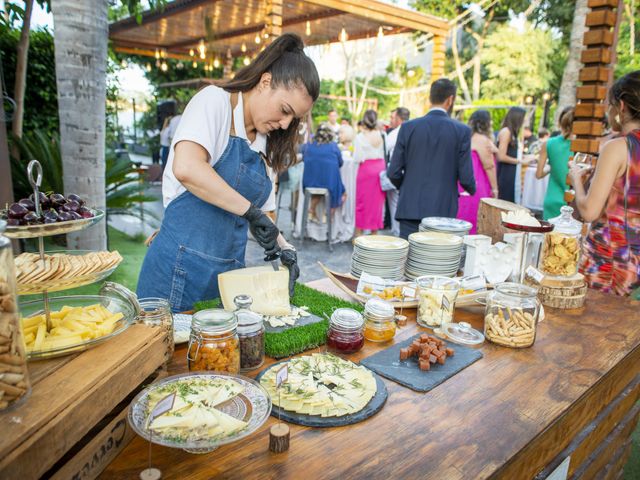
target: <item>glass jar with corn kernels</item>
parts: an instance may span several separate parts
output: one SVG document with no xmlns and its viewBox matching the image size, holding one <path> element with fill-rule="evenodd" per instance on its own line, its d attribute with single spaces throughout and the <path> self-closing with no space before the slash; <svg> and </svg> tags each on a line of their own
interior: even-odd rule
<svg viewBox="0 0 640 480">
<path fill-rule="evenodd" d="M 189 371 L 210 371 L 232 373 L 238 373 L 240 369 L 240 357 L 239 338 L 237 332 L 237 318 L 235 313 L 219 309 L 206 309 L 193 314 L 191 331 L 187 355 Z"/>
</svg>

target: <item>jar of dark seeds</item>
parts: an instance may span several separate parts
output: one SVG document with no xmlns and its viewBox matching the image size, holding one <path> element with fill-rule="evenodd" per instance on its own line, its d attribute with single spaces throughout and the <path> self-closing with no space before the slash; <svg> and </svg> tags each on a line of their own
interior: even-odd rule
<svg viewBox="0 0 640 480">
<path fill-rule="evenodd" d="M 238 328 L 237 330 L 240 342 L 240 363 L 241 371 L 245 371 L 255 369 L 261 366 L 264 362 L 265 353 L 264 338 L 265 328 L 264 330 L 263 319 L 261 315 L 251 311 L 252 298 L 248 295 L 239 295 L 234 298 L 234 302 L 236 306 L 236 315 L 238 319 Z"/>
</svg>

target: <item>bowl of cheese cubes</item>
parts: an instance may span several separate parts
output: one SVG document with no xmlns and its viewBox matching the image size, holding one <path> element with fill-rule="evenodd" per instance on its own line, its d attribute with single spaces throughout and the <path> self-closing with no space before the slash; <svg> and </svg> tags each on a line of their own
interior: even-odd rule
<svg viewBox="0 0 640 480">
<path fill-rule="evenodd" d="M 77 352 L 90 348 L 123 332 L 136 318 L 136 307 L 124 299 L 103 295 L 76 295 L 70 296 L 50 297 L 49 302 L 51 329 L 47 331 L 47 323 L 43 299 L 19 303 L 21 321 L 28 359 L 51 358 Z"/>
</svg>

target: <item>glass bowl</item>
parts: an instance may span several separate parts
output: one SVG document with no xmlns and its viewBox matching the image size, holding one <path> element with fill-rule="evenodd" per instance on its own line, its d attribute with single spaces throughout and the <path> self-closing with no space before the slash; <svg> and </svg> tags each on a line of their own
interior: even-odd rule
<svg viewBox="0 0 640 480">
<path fill-rule="evenodd" d="M 86 350 L 117 336 L 129 327 L 136 317 L 137 313 L 133 305 L 123 299 L 101 295 L 79 295 L 77 296 L 62 296 L 49 298 L 49 308 L 51 312 L 60 311 L 64 306 L 75 307 L 83 307 L 95 304 L 100 304 L 113 313 L 121 312 L 124 316 L 116 322 L 114 330 L 109 334 L 70 345 L 46 350 L 31 350 L 26 354 L 30 360 L 62 356 Z M 22 319 L 45 313 L 44 301 L 41 299 L 18 304 Z"/>
<path fill-rule="evenodd" d="M 266 390 L 255 380 L 236 374 L 231 374 L 207 372 L 193 372 L 172 376 L 151 385 L 137 395 L 131 402 L 128 415 L 128 421 L 135 432 L 146 440 L 159 445 L 176 448 L 180 448 L 190 453 L 207 453 L 222 445 L 237 441 L 250 435 L 263 425 L 270 415 L 272 406 L 270 397 Z M 214 380 L 220 378 L 233 379 L 245 388 L 243 392 L 221 404 L 215 406 L 215 408 L 237 419 L 247 422 L 247 427 L 227 436 L 219 436 L 195 440 L 184 440 L 173 437 L 165 437 L 158 433 L 150 432 L 148 427 L 149 413 L 149 395 L 161 387 L 187 379 L 209 379 Z"/>
</svg>

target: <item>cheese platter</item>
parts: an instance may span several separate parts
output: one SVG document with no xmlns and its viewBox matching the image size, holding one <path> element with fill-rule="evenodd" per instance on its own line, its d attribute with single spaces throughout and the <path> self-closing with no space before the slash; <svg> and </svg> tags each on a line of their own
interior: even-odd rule
<svg viewBox="0 0 640 480">
<path fill-rule="evenodd" d="M 332 427 L 348 425 L 360 422 L 372 416 L 382 409 L 388 397 L 387 389 L 382 379 L 369 369 L 329 353 L 315 353 L 275 363 L 255 377 L 271 396 L 273 403 L 272 415 L 288 422 L 306 426 L 319 427 Z M 288 368 L 288 379 L 280 388 L 280 392 L 276 387 L 276 373 L 286 364 Z"/>
</svg>

